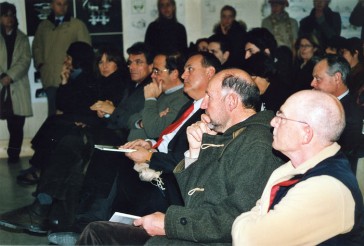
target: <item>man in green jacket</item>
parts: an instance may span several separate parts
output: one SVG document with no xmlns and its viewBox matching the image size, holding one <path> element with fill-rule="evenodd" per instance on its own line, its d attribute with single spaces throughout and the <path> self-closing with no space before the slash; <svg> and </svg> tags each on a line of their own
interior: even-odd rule
<svg viewBox="0 0 364 246">
<path fill-rule="evenodd" d="M 269 123 L 273 116 L 273 112 L 267 111 L 257 113 L 257 105 L 259 105 L 259 90 L 248 74 L 241 70 L 235 69 L 229 69 L 218 73 L 210 82 L 205 96 L 201 106 L 205 111 L 201 121 L 194 124 L 187 128 L 187 133 L 189 144 L 189 149 L 185 154 L 185 158 L 174 170 L 184 200 L 185 206 L 170 206 L 165 214 L 158 212 L 143 217 L 134 221 L 134 226 L 110 222 L 95 222 L 88 225 L 81 236 L 78 244 L 100 244 L 104 245 L 121 244 L 139 244 L 174 245 L 178 244 L 205 243 L 231 244 L 231 229 L 234 219 L 243 211 L 247 211 L 253 207 L 272 171 L 283 162 L 272 153 L 272 135 Z"/>
</svg>

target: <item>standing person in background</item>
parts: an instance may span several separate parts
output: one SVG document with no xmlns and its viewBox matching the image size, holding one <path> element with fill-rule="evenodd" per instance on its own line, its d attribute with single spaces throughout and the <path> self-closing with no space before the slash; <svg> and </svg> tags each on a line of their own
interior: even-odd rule
<svg viewBox="0 0 364 246">
<path fill-rule="evenodd" d="M 360 26 L 362 27 L 361 34 L 361 39 L 364 40 L 364 4 L 364 0 L 358 0 L 358 2 L 356 6 L 354 8 L 350 16 L 349 20 L 350 24 L 354 25 L 355 26 Z"/>
<path fill-rule="evenodd" d="M 321 42 L 322 47 L 326 47 L 326 42 L 332 37 L 336 35 L 340 35 L 341 31 L 341 18 L 339 12 L 333 12 L 328 6 L 331 0 L 313 0 L 314 7 L 309 16 L 303 18 L 300 22 L 299 32 L 299 36 L 306 34 L 313 34 L 318 37 L 320 44 Z"/>
<path fill-rule="evenodd" d="M 185 54 L 187 51 L 187 35 L 185 27 L 177 21 L 176 14 L 176 4 L 175 0 L 158 0 L 158 8 L 159 16 L 154 22 L 150 23 L 147 29 L 145 36 L 145 44 L 151 47 L 154 53 L 168 53 L 178 51 L 182 54 Z"/>
<path fill-rule="evenodd" d="M 34 59 L 35 68 L 40 71 L 43 88 L 45 89 L 48 101 L 48 115 L 52 115 L 56 113 L 56 107 L 55 103 L 56 99 L 56 92 L 61 80 L 59 75 L 62 70 L 64 59 L 67 50 L 71 43 L 78 41 L 82 41 L 91 44 L 91 40 L 87 28 L 83 22 L 77 19 L 72 17 L 68 11 L 69 0 L 51 0 L 51 7 L 52 11 L 48 18 L 40 23 L 35 34 L 32 47 Z"/>
<path fill-rule="evenodd" d="M 28 76 L 28 71 L 30 64 L 31 56 L 29 42 L 26 35 L 17 28 L 18 24 L 16 16 L 16 6 L 7 2 L 3 2 L 0 6 L 0 28 L 1 32 L 0 39 L 0 112 L 0 119 L 6 119 L 8 130 L 10 135 L 7 152 L 8 156 L 8 163 L 14 163 L 18 162 L 23 138 L 23 129 L 25 122 L 25 117 L 32 115 L 30 88 Z"/>
<path fill-rule="evenodd" d="M 288 0 L 269 0 L 271 8 L 271 14 L 262 21 L 262 26 L 268 29 L 274 36 L 277 41 L 279 47 L 283 45 L 289 47 L 294 52 L 294 44 L 297 38 L 298 28 L 298 24 L 296 20 L 292 18 L 290 18 L 289 14 L 284 9 L 289 6 Z"/>
<path fill-rule="evenodd" d="M 233 64 L 242 64 L 243 60 L 242 58 L 244 55 L 244 46 L 245 42 L 244 40 L 246 33 L 246 27 L 245 23 L 242 24 L 235 20 L 236 16 L 236 9 L 229 5 L 225 5 L 220 12 L 220 22 L 215 25 L 213 29 L 214 34 L 225 36 L 228 42 L 231 46 L 230 59 Z"/>
</svg>

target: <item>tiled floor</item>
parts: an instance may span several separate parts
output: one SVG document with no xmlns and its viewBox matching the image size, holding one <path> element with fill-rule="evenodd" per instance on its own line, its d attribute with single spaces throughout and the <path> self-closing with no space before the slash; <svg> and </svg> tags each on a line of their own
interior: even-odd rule
<svg viewBox="0 0 364 246">
<path fill-rule="evenodd" d="M 24 169 L 29 167 L 28 162 L 29 158 L 23 156 L 20 163 L 14 164 L 8 164 L 6 159 L 0 159 L 0 213 L 3 213 L 13 209 L 27 205 L 33 202 L 34 197 L 31 196 L 31 193 L 35 190 L 35 186 L 29 186 L 25 187 L 19 186 L 16 182 L 16 177 L 20 169 Z M 29 234 L 18 232 L 12 232 L 6 231 L 0 228 L 0 245 L 48 245 L 48 241 L 46 236 L 29 235 Z"/>
<path fill-rule="evenodd" d="M 16 182 L 16 177 L 20 169 L 24 169 L 29 167 L 28 160 L 30 159 L 27 157 L 22 157 L 20 163 L 8 165 L 6 159 L 0 159 L 0 214 L 16 208 L 32 203 L 34 198 L 31 195 L 35 188 L 35 186 L 26 186 L 28 187 L 19 186 Z M 48 241 L 46 236 L 42 236 L 30 235 L 25 233 L 17 232 L 11 232 L 0 229 L 0 245 L 48 245 Z M 363 193 L 364 193 L 364 157 L 359 162 L 358 167 L 358 171 L 357 175 L 360 186 Z"/>
</svg>

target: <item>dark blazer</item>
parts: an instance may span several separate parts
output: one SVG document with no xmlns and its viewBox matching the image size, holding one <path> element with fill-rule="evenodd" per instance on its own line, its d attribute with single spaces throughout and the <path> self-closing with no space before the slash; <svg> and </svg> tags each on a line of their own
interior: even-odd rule
<svg viewBox="0 0 364 246">
<path fill-rule="evenodd" d="M 204 113 L 204 109 L 199 109 L 191 116 L 179 130 L 173 138 L 168 145 L 168 154 L 159 152 L 153 154 L 149 166 L 153 169 L 159 171 L 168 172 L 168 173 L 173 171 L 175 166 L 184 158 L 184 153 L 188 148 L 188 142 L 186 132 L 187 127 L 196 122 L 200 120 L 201 115 Z M 180 118 L 183 113 L 191 104 L 191 102 L 189 102 L 183 106 L 177 116 L 175 121 Z"/>
<path fill-rule="evenodd" d="M 349 93 L 340 100 L 344 108 L 345 114 L 346 125 L 342 134 L 338 142 L 341 146 L 344 153 L 349 154 L 358 147 L 361 141 L 361 135 L 363 120 L 363 116 L 358 105 L 356 103 L 352 95 Z"/>
<path fill-rule="evenodd" d="M 144 105 L 144 86 L 151 82 L 151 78 L 148 76 L 145 80 L 140 83 L 136 88 L 134 84 L 129 86 L 128 95 L 127 99 L 118 104 L 114 111 L 111 115 L 109 119 L 108 128 L 113 129 L 128 129 L 128 122 L 131 115 L 138 113 L 143 109 Z"/>
</svg>

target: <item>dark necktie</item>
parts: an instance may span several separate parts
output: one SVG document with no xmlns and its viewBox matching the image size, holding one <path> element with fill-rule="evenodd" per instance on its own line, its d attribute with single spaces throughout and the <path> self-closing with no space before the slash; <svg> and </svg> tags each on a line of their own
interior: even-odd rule
<svg viewBox="0 0 364 246">
<path fill-rule="evenodd" d="M 163 140 L 163 136 L 173 132 L 176 128 L 181 125 L 184 120 L 193 112 L 194 108 L 194 104 L 190 104 L 192 105 L 184 112 L 180 118 L 173 123 L 168 126 L 164 129 L 160 135 L 158 140 L 156 144 L 151 148 L 155 149 L 158 148 L 158 147 L 161 143 Z"/>
<path fill-rule="evenodd" d="M 58 18 L 56 18 L 55 21 L 55 25 L 56 27 L 60 25 L 62 22 L 62 20 Z"/>
</svg>

